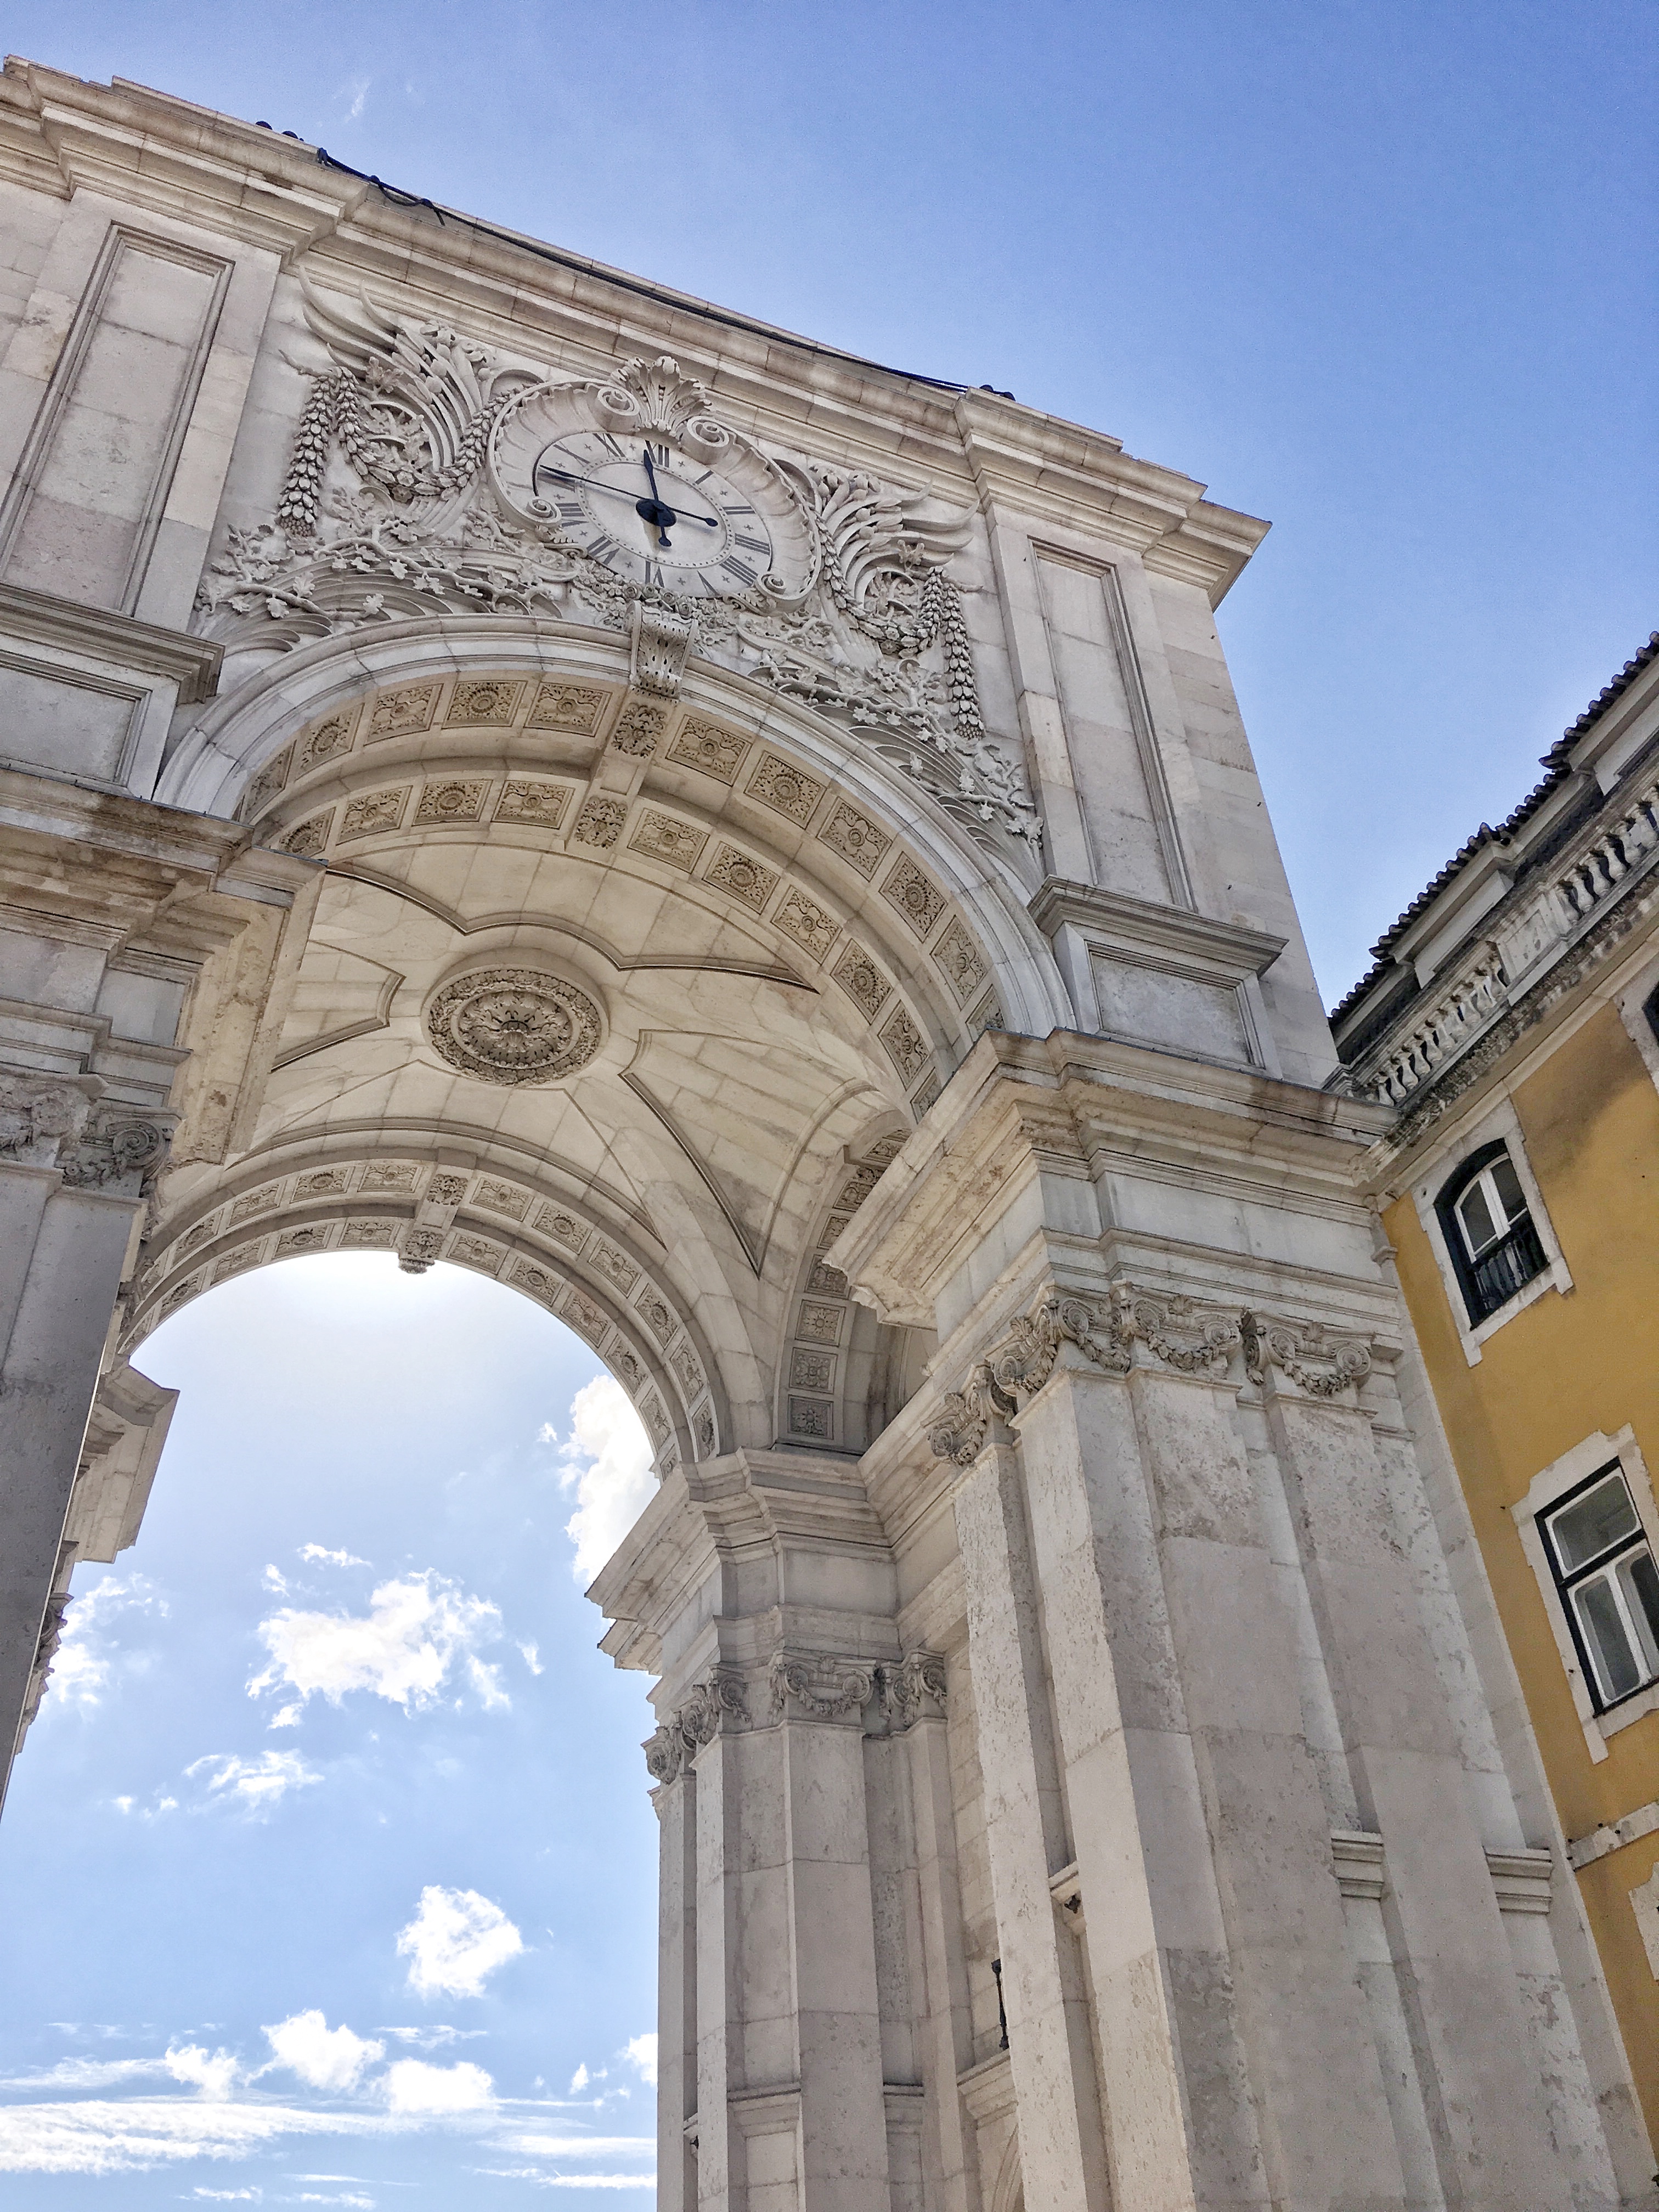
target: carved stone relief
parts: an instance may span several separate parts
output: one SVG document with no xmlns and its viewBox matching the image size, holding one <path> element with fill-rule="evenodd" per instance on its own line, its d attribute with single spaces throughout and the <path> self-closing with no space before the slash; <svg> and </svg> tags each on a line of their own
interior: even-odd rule
<svg viewBox="0 0 1659 2212">
<path fill-rule="evenodd" d="M 197 603 L 210 635 L 263 650 L 414 615 L 522 614 L 627 631 L 633 684 L 640 693 L 672 699 L 689 654 L 709 658 L 847 723 L 979 836 L 1000 839 L 1039 866 L 1040 823 L 1024 787 L 1018 746 L 995 744 L 984 727 L 967 629 L 945 564 L 969 540 L 967 517 L 869 475 L 783 453 L 767 454 L 718 416 L 713 396 L 671 360 L 622 362 L 607 379 L 552 378 L 435 322 L 422 323 L 361 297 L 325 296 L 306 285 L 304 310 L 319 353 L 277 507 L 267 522 L 229 531 Z M 731 595 L 684 599 L 661 585 L 628 580 L 566 537 L 550 510 L 507 500 L 487 459 L 501 424 L 533 403 L 603 427 L 620 409 L 631 424 L 672 419 L 678 434 L 708 441 L 710 453 L 748 453 L 791 509 L 805 563 L 799 579 L 769 576 Z M 464 684 L 453 695 L 447 718 L 485 724 L 514 719 L 522 687 L 501 684 L 489 699 Z M 410 687 L 402 715 L 383 702 L 369 738 L 431 726 L 431 687 Z M 592 728 L 587 702 L 568 704 L 532 709 L 538 726 Z M 850 843 L 867 852 L 854 819 Z"/>
<path fill-rule="evenodd" d="M 442 988 L 427 1009 L 426 1032 L 442 1058 L 463 1073 L 492 1084 L 514 1085 L 552 1081 L 587 1064 L 598 1049 L 604 1034 L 602 1016 L 592 998 L 574 985 L 537 969 L 476 969 Z"/>
</svg>

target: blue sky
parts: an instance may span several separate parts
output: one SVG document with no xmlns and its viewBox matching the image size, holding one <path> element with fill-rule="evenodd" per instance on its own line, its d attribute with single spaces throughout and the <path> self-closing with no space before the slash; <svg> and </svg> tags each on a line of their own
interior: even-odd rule
<svg viewBox="0 0 1659 2212">
<path fill-rule="evenodd" d="M 642 1676 L 618 1674 L 600 1653 L 568 1523 L 601 1555 L 651 1486 L 639 1425 L 585 1346 L 526 1298 L 457 1267 L 410 1278 L 386 1254 L 292 1261 L 221 1286 L 158 1330 L 142 1364 L 183 1394 L 140 1543 L 112 1567 L 82 1571 L 55 1680 L 20 1759 L 0 1830 L 0 1887 L 30 1903 L 0 1923 L 0 2198 L 21 2206 L 136 2208 L 208 2201 L 466 2209 L 550 2200 L 614 2205 L 621 2182 L 652 2173 L 655 1838 L 641 1743 L 653 1726 Z M 582 1392 L 586 1451 L 572 1451 L 571 1402 Z"/>
<path fill-rule="evenodd" d="M 11 0 L 3 29 L 12 50 L 92 76 L 126 76 L 305 136 L 389 181 L 893 364 L 999 388 L 1108 431 L 1275 526 L 1219 620 L 1322 985 L 1334 1000 L 1364 966 L 1368 944 L 1478 821 L 1502 814 L 1534 780 L 1536 757 L 1655 625 L 1654 17 L 1634 0 L 1532 5 L 936 4 L 679 0 L 673 5 L 104 4 Z M 585 1510 L 590 1553 L 640 1491 L 636 1440 L 602 1393 L 584 1401 L 588 1452 L 563 1455 L 592 1355 L 527 1301 L 447 1267 L 418 1281 L 368 1255 L 291 1262 L 221 1287 L 153 1338 L 141 1364 L 185 1394 L 142 1539 L 116 1567 L 78 1577 L 69 1665 L 28 1741 L 0 1830 L 0 1881 L 30 1905 L 0 1928 L 0 2145 L 8 2202 L 65 2209 L 261 2202 L 442 2208 L 646 2201 L 655 1849 L 642 1762 L 643 1683 L 599 1656 L 565 1524 Z"/>
</svg>

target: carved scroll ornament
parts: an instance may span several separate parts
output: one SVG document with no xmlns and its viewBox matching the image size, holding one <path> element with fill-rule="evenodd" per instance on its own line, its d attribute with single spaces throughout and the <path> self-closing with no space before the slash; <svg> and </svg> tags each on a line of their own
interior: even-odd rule
<svg viewBox="0 0 1659 2212">
<path fill-rule="evenodd" d="M 1371 1352 L 1364 1339 L 1333 1333 L 1319 1322 L 1276 1322 L 1189 1297 L 1118 1284 L 1108 1293 L 1051 1294 L 1014 1323 L 1007 1337 L 973 1368 L 960 1391 L 945 1395 L 928 1438 L 934 1455 L 966 1468 L 979 1455 L 995 1421 L 1010 1419 L 1048 1382 L 1062 1343 L 1072 1344 L 1090 1364 L 1109 1374 L 1128 1374 L 1138 1343 L 1153 1360 L 1180 1373 L 1218 1382 L 1225 1378 L 1236 1352 L 1242 1352 L 1246 1375 L 1261 1385 L 1271 1367 L 1312 1397 L 1332 1399 L 1364 1382 L 1371 1370 Z"/>
<path fill-rule="evenodd" d="M 636 688 L 672 698 L 687 653 L 696 652 L 854 726 L 865 743 L 918 782 L 982 842 L 1011 843 L 1026 868 L 1041 868 L 1041 823 L 1026 791 L 1018 747 L 996 744 L 986 732 L 961 599 L 945 566 L 969 542 L 969 518 L 928 496 L 799 456 L 767 453 L 715 416 L 712 395 L 671 359 L 624 361 L 603 378 L 559 378 L 468 339 L 441 321 L 417 321 L 372 299 L 325 295 L 304 287 L 304 312 L 330 365 L 314 370 L 285 483 L 269 520 L 231 531 L 204 577 L 197 605 L 210 634 L 266 649 L 412 617 L 527 615 L 627 631 Z M 803 572 L 713 599 L 625 577 L 566 537 L 552 516 L 524 514 L 499 494 L 489 455 L 520 410 L 544 392 L 596 425 L 663 428 L 711 459 L 741 447 L 790 506 L 804 557 Z"/>
<path fill-rule="evenodd" d="M 1247 1373 L 1259 1384 L 1266 1381 L 1269 1368 L 1274 1368 L 1308 1395 L 1330 1400 L 1364 1382 L 1372 1366 L 1370 1348 L 1364 1340 L 1337 1334 L 1318 1322 L 1273 1322 L 1246 1310 L 1240 1319 Z"/>
<path fill-rule="evenodd" d="M 723 1732 L 727 1723 L 744 1726 L 749 1719 L 744 1682 L 739 1674 L 722 1668 L 696 1686 L 687 1699 L 676 1709 L 670 1721 L 660 1726 L 643 1746 L 648 1771 L 659 1784 L 676 1781 L 699 1750 Z"/>
</svg>

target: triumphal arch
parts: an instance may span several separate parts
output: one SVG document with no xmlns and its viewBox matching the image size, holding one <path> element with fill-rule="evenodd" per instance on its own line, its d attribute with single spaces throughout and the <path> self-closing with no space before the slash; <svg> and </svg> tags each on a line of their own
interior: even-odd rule
<svg viewBox="0 0 1659 2212">
<path fill-rule="evenodd" d="M 1108 437 L 980 391 L 891 372 L 386 190 L 299 142 L 120 83 L 105 88 L 12 61 L 0 81 L 5 258 L 0 361 L 0 1684 L 10 1731 L 35 1709 L 75 1561 L 110 1558 L 136 1534 L 171 1403 L 132 1362 L 155 1323 L 235 1273 L 301 1253 L 348 1249 L 483 1271 L 567 1321 L 634 1395 L 661 1486 L 594 1589 L 613 1659 L 656 1678 L 648 1765 L 661 1825 L 661 2203 L 672 2212 L 1144 2212 L 1453 2207 L 1548 2212 L 1651 2202 L 1625 2061 L 1404 1311 L 1353 1168 L 1388 1117 L 1334 1085 L 1334 1055 L 1212 618 L 1264 530 Z"/>
</svg>

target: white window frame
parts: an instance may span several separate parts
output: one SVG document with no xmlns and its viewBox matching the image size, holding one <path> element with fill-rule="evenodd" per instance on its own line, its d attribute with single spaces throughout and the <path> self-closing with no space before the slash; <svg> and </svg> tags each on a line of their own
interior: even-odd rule
<svg viewBox="0 0 1659 2212">
<path fill-rule="evenodd" d="M 1646 1002 L 1659 988 L 1659 962 L 1650 960 L 1638 971 L 1638 980 L 1620 988 L 1615 996 L 1615 1004 L 1621 1020 L 1656 1085 L 1659 1089 L 1659 1041 L 1645 1012 Z"/>
<path fill-rule="evenodd" d="M 1611 1436 L 1595 1431 L 1534 1477 L 1525 1497 L 1510 1509 L 1525 1553 L 1538 1583 L 1593 1762 L 1607 1758 L 1608 1738 L 1659 1709 L 1659 1680 L 1644 1686 L 1607 1711 L 1597 1712 L 1538 1517 L 1601 1470 L 1617 1461 L 1650 1546 L 1659 1559 L 1659 1512 L 1649 1474 L 1631 1425 Z"/>
<path fill-rule="evenodd" d="M 1480 1364 L 1485 1343 L 1518 1314 L 1551 1290 L 1565 1295 L 1574 1289 L 1571 1278 L 1526 1153 L 1519 1119 L 1510 1098 L 1505 1095 L 1477 1121 L 1459 1131 L 1456 1144 L 1438 1152 L 1432 1171 L 1413 1186 L 1413 1195 L 1420 1224 L 1431 1245 L 1468 1365 Z M 1509 1300 L 1477 1324 L 1472 1324 L 1460 1276 L 1448 1248 L 1437 1208 L 1437 1200 L 1461 1161 L 1497 1140 L 1503 1142 L 1517 1175 L 1531 1220 L 1544 1250 L 1547 1265 Z"/>
</svg>

